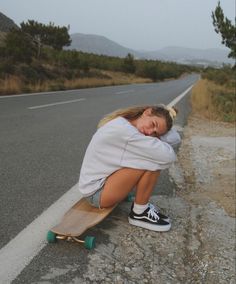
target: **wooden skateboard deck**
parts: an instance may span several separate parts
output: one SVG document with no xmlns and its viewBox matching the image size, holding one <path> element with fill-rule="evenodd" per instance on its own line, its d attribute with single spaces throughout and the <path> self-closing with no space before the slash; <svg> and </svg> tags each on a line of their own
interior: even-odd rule
<svg viewBox="0 0 236 284">
<path fill-rule="evenodd" d="M 71 239 L 76 241 L 85 243 L 85 246 L 90 249 L 94 247 L 95 237 L 86 237 L 84 241 L 76 238 L 81 235 L 88 229 L 94 226 L 103 220 L 115 207 L 115 206 L 108 208 L 100 209 L 93 206 L 84 198 L 83 198 L 75 204 L 64 216 L 59 224 L 54 227 L 48 232 L 47 239 L 50 243 L 54 242 L 58 239 L 65 239 L 69 240 Z M 87 246 L 86 244 L 87 241 Z"/>
</svg>

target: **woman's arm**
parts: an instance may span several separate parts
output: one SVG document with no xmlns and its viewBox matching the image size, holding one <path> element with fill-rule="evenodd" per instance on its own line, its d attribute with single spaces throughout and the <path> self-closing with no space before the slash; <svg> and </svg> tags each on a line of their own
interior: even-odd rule
<svg viewBox="0 0 236 284">
<path fill-rule="evenodd" d="M 176 160 L 176 156 L 173 149 L 171 145 L 157 138 L 149 136 L 146 136 L 140 133 L 137 133 L 131 137 L 128 141 L 124 149 L 121 161 L 121 167 L 126 167 L 144 169 L 153 171 L 167 168 Z"/>
<path fill-rule="evenodd" d="M 173 128 L 170 130 L 164 135 L 160 137 L 160 140 L 169 144 L 172 146 L 178 146 L 181 142 L 181 138 L 178 132 Z"/>
</svg>

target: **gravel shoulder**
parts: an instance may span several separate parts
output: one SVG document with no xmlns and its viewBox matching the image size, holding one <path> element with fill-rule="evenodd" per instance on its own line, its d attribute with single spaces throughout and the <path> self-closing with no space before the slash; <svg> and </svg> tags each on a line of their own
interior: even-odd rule
<svg viewBox="0 0 236 284">
<path fill-rule="evenodd" d="M 191 115 L 188 121 L 188 125 L 184 128 L 184 137 L 178 155 L 178 164 L 171 170 L 172 176 L 177 185 L 177 190 L 176 195 L 187 203 L 189 207 L 189 214 L 185 216 L 188 220 L 188 233 L 185 240 L 187 244 L 186 251 L 188 256 L 189 264 L 192 268 L 192 274 L 186 283 L 235 283 L 235 174 L 235 127 L 231 124 L 207 120 L 197 115 Z M 177 165 L 178 171 L 175 170 Z"/>
<path fill-rule="evenodd" d="M 193 114 L 189 119 L 188 124 L 185 128 L 184 133 L 184 138 L 178 154 L 178 158 L 184 180 L 184 186 L 177 182 L 177 183 L 180 190 L 178 191 L 182 197 L 182 195 L 190 198 L 193 196 L 202 200 L 202 199 L 214 202 L 220 207 L 225 210 L 226 214 L 232 217 L 235 217 L 235 136 L 235 127 L 231 124 L 207 120 Z"/>
</svg>

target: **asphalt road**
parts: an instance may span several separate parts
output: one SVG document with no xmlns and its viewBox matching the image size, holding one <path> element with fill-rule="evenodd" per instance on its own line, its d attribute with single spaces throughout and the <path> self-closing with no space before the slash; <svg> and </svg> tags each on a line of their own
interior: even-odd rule
<svg viewBox="0 0 236 284">
<path fill-rule="evenodd" d="M 68 91 L 21 96 L 0 97 L 0 198 L 1 202 L 0 213 L 1 218 L 0 227 L 1 232 L 0 249 L 4 246 L 46 209 L 77 182 L 84 153 L 87 145 L 96 129 L 97 123 L 101 117 L 115 109 L 132 105 L 162 103 L 167 104 L 193 84 L 198 79 L 198 75 L 194 74 L 178 80 L 149 84 L 138 84 Z M 45 255 L 50 256 L 47 260 L 48 262 L 55 261 L 53 249 L 49 248 L 43 250 L 36 259 L 35 267 L 30 265 L 29 272 L 25 269 L 22 278 L 16 279 L 16 283 L 23 283 L 23 278 L 28 284 L 35 281 L 38 268 L 43 262 L 46 268 Z M 185 124 L 189 109 L 188 99 L 190 93 L 177 104 L 179 111 L 179 116 L 176 123 L 181 126 Z M 60 257 L 65 253 L 70 256 L 70 262 L 73 262 L 74 254 L 73 248 L 68 249 L 64 244 L 58 248 L 59 255 L 56 261 L 60 265 Z M 168 177 L 163 177 L 161 183 L 171 187 Z M 173 190 L 165 188 L 165 192 L 171 194 Z M 83 259 L 84 250 L 80 255 Z M 104 235 L 104 242 L 107 240 Z"/>
</svg>

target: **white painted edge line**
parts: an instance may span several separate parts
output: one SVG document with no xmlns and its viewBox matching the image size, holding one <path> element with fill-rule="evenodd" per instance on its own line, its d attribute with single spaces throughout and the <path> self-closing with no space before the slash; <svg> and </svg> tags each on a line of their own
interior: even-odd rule
<svg viewBox="0 0 236 284">
<path fill-rule="evenodd" d="M 131 93 L 135 91 L 133 90 L 128 90 L 124 91 L 117 92 L 114 94 L 120 94 Z"/>
<path fill-rule="evenodd" d="M 21 97 L 34 96 L 38 95 L 42 95 L 53 94 L 57 92 L 55 91 L 51 92 L 47 92 L 33 93 L 26 94 L 12 95 L 8 95 L 0 96 L 0 99 L 10 98 Z"/>
<path fill-rule="evenodd" d="M 171 107 L 177 104 L 187 93 L 191 90 L 194 85 L 194 84 L 192 85 L 177 97 L 166 106 Z"/>
<path fill-rule="evenodd" d="M 82 198 L 82 197 L 78 189 L 78 184 L 76 184 L 59 199 L 55 202 L 37 218 L 30 224 L 24 229 L 13 239 L 10 242 L 0 249 L 0 278 L 2 284 L 8 284 L 12 282 L 31 261 L 47 244 L 46 239 L 46 235 L 49 229 L 58 223 L 63 216 L 65 212 L 69 210 L 75 202 Z M 168 104 L 168 106 L 173 106 L 188 93 L 191 89 L 193 85 Z"/>
<path fill-rule="evenodd" d="M 81 98 L 79 99 L 67 101 L 57 102 L 49 104 L 42 105 L 29 107 L 27 108 L 31 110 L 42 108 L 54 106 L 65 104 L 72 103 L 80 101 L 84 101 L 85 99 L 86 98 Z"/>
<path fill-rule="evenodd" d="M 20 94 L 10 95 L 0 96 L 0 99 L 7 98 L 24 97 L 31 96 L 44 95 L 48 95 L 60 93 L 68 93 L 76 91 L 78 92 L 81 90 L 79 89 L 74 89 L 72 90 L 63 90 L 59 91 L 43 92 L 30 93 L 24 94 Z"/>
<path fill-rule="evenodd" d="M 67 210 L 82 197 L 78 189 L 77 185 L 75 185 L 58 200 L 53 204 L 37 218 L 22 231 L 19 234 L 0 250 L 0 282 L 3 284 L 12 282 L 30 262 L 40 251 L 47 244 L 46 240 L 46 236 L 47 232 L 53 226 L 57 224 Z"/>
</svg>

